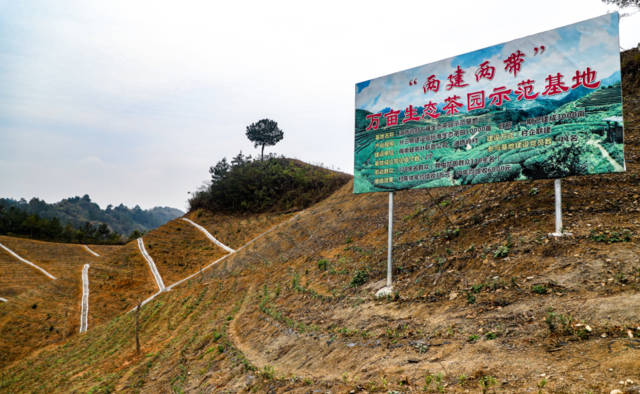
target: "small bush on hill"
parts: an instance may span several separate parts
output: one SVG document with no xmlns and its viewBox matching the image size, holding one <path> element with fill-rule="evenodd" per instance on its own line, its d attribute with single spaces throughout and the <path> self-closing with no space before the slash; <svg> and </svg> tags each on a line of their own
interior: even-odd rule
<svg viewBox="0 0 640 394">
<path fill-rule="evenodd" d="M 363 270 L 357 270 L 350 283 L 351 288 L 352 287 L 356 287 L 360 286 L 364 284 L 368 281 L 369 277 L 368 272 Z"/>
</svg>

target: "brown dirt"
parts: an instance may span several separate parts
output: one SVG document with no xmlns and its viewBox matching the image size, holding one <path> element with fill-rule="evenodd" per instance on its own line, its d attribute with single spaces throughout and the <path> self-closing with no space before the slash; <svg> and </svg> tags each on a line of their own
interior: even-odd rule
<svg viewBox="0 0 640 394">
<path fill-rule="evenodd" d="M 0 236 L 0 242 L 18 254 L 56 276 L 57 280 L 51 280 L 39 271 L 14 258 L 3 250 L 0 254 L 0 291 L 9 301 L 0 305 L 0 366 L 43 346 L 58 342 L 77 332 L 79 324 L 81 285 L 80 280 L 83 263 L 92 262 L 96 259 L 77 245 L 63 244 Z"/>
<path fill-rule="evenodd" d="M 43 285 L 51 280 L 41 272 L 17 260 L 3 249 L 0 252 L 0 272 L 3 272 L 0 276 L 0 296 L 9 299 L 17 296 L 23 292 L 31 288 Z"/>
<path fill-rule="evenodd" d="M 190 224 L 180 219 L 176 219 L 157 229 L 151 231 L 143 237 L 147 251 L 151 255 L 166 286 L 168 286 L 185 277 L 196 272 L 202 267 L 226 254 L 226 251 L 213 243 L 203 234 Z"/>
<path fill-rule="evenodd" d="M 184 216 L 204 227 L 219 241 L 233 249 L 239 248 L 261 233 L 293 216 L 293 214 L 254 214 L 234 215 L 213 213 L 200 209 L 189 213 Z"/>
<path fill-rule="evenodd" d="M 33 240 L 22 238 L 4 236 L 0 236 L 0 242 L 22 257 L 41 267 L 56 277 L 70 276 L 68 270 L 72 267 L 82 267 L 83 264 L 95 262 L 97 258 L 85 251 L 80 245 L 74 244 L 65 244 Z M 8 258 L 13 258 L 12 256 L 7 254 Z M 14 260 L 19 263 L 24 264 L 18 260 Z M 3 254 L 7 253 L 3 250 Z"/>
<path fill-rule="evenodd" d="M 547 236 L 553 229 L 553 185 L 551 181 L 519 182 L 397 193 L 394 228 L 394 295 L 379 301 L 373 295 L 384 283 L 386 272 L 387 195 L 383 194 L 352 195 L 350 183 L 324 201 L 296 215 L 236 217 L 195 212 L 188 216 L 235 249 L 278 222 L 279 226 L 204 273 L 147 303 L 140 314 L 142 353 L 134 355 L 133 314 L 122 313 L 135 304 L 135 298 L 153 292 L 152 279 L 134 244 L 129 243 L 95 266 L 104 274 L 102 298 L 116 306 L 97 306 L 99 324 L 90 325 L 87 335 L 73 335 L 33 353 L 25 347 L 18 360 L 2 369 L 1 391 L 244 392 L 409 392 L 432 391 L 461 392 L 608 392 L 640 384 L 640 167 L 639 100 L 625 97 L 626 173 L 563 179 L 564 222 L 573 236 L 556 239 Z M 162 270 L 181 273 L 173 262 L 187 259 L 191 268 L 214 257 L 201 245 L 202 235 L 171 226 L 149 235 L 166 262 Z M 0 318 L 23 319 L 7 304 L 0 304 Z"/>
</svg>

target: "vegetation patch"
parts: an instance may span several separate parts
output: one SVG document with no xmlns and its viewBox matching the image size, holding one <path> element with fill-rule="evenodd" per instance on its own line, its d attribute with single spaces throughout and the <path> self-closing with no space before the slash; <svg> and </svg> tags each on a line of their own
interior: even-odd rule
<svg viewBox="0 0 640 394">
<path fill-rule="evenodd" d="M 353 287 L 358 287 L 362 285 L 368 281 L 369 277 L 369 275 L 367 271 L 363 270 L 357 270 L 352 279 L 351 278 L 350 286 Z"/>
<path fill-rule="evenodd" d="M 628 229 L 618 229 L 614 230 L 597 231 L 592 230 L 590 234 L 590 238 L 594 241 L 598 242 L 609 243 L 608 244 L 620 242 L 627 242 L 631 241 L 633 233 Z"/>
<path fill-rule="evenodd" d="M 229 162 L 224 158 L 209 170 L 211 177 L 211 185 L 194 193 L 189 202 L 190 210 L 201 208 L 211 211 L 231 213 L 236 212 L 285 212 L 303 209 L 327 197 L 350 180 L 351 176 L 283 157 L 269 157 L 264 160 L 256 160 L 240 153 Z"/>
<path fill-rule="evenodd" d="M 87 194 L 82 197 L 69 198 L 50 204 L 37 198 L 33 198 L 29 201 L 0 198 L 0 234 L 23 236 L 46 241 L 77 243 L 106 244 L 120 244 L 128 240 L 120 234 L 127 234 L 129 239 L 138 238 L 145 231 L 158 227 L 175 218 L 180 216 L 184 213 L 177 209 L 166 207 L 158 207 L 148 210 L 143 210 L 139 207 L 129 208 L 121 204 L 115 207 L 110 205 L 103 211 Z"/>
</svg>

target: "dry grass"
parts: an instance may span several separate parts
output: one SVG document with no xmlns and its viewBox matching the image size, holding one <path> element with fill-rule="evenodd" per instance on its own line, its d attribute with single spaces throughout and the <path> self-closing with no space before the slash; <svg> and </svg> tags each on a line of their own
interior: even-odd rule
<svg viewBox="0 0 640 394">
<path fill-rule="evenodd" d="M 0 252 L 0 291 L 8 301 L 0 306 L 0 365 L 4 365 L 40 347 L 59 342 L 76 332 L 79 320 L 80 279 L 82 264 L 96 260 L 78 245 L 53 243 L 1 236 L 0 241 L 18 254 L 56 276 L 57 280 L 51 280 L 39 271 L 21 262 L 4 251 Z"/>
<path fill-rule="evenodd" d="M 41 267 L 56 277 L 62 277 L 69 276 L 69 270 L 78 267 L 82 267 L 83 264 L 94 262 L 97 258 L 85 251 L 80 245 L 74 244 L 67 244 L 39 241 L 22 238 L 18 238 L 5 236 L 0 236 L 0 242 L 22 257 Z M 3 255 L 7 252 L 2 251 Z"/>
<path fill-rule="evenodd" d="M 0 250 L 0 296 L 9 299 L 17 296 L 27 290 L 47 283 L 51 280 L 39 271 L 21 262 L 3 250 Z"/>
<path fill-rule="evenodd" d="M 160 228 L 151 231 L 144 236 L 144 240 L 147 251 L 152 257 L 164 282 L 168 286 L 185 277 L 196 272 L 202 267 L 228 253 L 213 243 L 193 226 L 182 220 L 178 219 L 170 222 Z"/>
<path fill-rule="evenodd" d="M 553 186 L 551 181 L 522 182 L 397 193 L 394 234 L 394 296 L 378 301 L 372 295 L 385 283 L 387 200 L 386 194 L 352 195 L 350 185 L 298 215 L 271 217 L 264 215 L 237 217 L 196 212 L 188 216 L 234 250 L 277 223 L 281 225 L 205 273 L 146 304 L 141 314 L 143 353 L 134 354 L 133 315 L 121 313 L 134 305 L 134 299 L 154 292 L 153 281 L 134 243 L 124 246 L 96 265 L 97 309 L 87 335 L 74 335 L 33 355 L 26 350 L 19 361 L 4 369 L 0 391 L 104 391 L 307 392 L 314 390 L 341 392 L 424 391 L 481 392 L 483 382 L 502 392 L 558 392 L 609 392 L 626 379 L 640 381 L 640 315 L 640 210 L 638 102 L 625 102 L 626 131 L 627 173 L 563 179 L 564 222 L 574 236 L 555 240 L 546 235 L 553 230 Z M 173 223 L 145 236 L 162 273 L 171 279 L 219 256 L 202 235 L 182 223 Z M 358 271 L 367 271 L 367 279 L 362 286 L 351 286 Z M 632 238 L 606 243 L 625 228 Z M 0 303 L 0 311 L 7 316 L 8 306 Z"/>
<path fill-rule="evenodd" d="M 396 300 L 373 300 L 373 294 L 385 277 L 387 196 L 383 194 L 351 195 L 349 184 L 322 203 L 282 222 L 278 227 L 204 274 L 161 296 L 143 308 L 143 355 L 134 355 L 130 314 L 102 319 L 106 324 L 91 326 L 88 335 L 70 340 L 66 349 L 57 346 L 6 370 L 10 377 L 23 376 L 9 387 L 37 388 L 28 382 L 37 375 L 24 367 L 34 362 L 46 378 L 45 389 L 56 384 L 68 390 L 86 390 L 97 387 L 149 392 L 170 388 L 177 390 L 241 390 L 306 392 L 310 386 L 340 392 L 361 388 L 371 392 L 424 388 L 426 374 L 441 374 L 448 391 L 478 390 L 485 376 L 493 376 L 502 391 L 536 390 L 542 372 L 547 378 L 546 388 L 552 391 L 571 391 L 577 388 L 600 391 L 638 374 L 637 350 L 625 331 L 640 324 L 634 312 L 640 305 L 639 249 L 636 242 L 603 243 L 593 238 L 590 227 L 602 232 L 623 226 L 637 235 L 640 216 L 632 200 L 639 189 L 630 175 L 565 180 L 566 222 L 575 237 L 552 241 L 545 235 L 553 226 L 551 182 L 538 182 L 476 186 L 456 190 L 432 190 L 433 200 L 426 191 L 396 193 L 395 276 Z M 186 223 L 177 221 L 144 237 L 162 272 L 182 273 L 172 261 L 189 261 L 189 269 L 215 258 L 205 237 Z M 258 232 L 259 219 L 239 218 L 215 221 L 201 214 L 200 221 L 224 243 L 240 228 Z M 129 264 L 152 285 L 150 274 L 133 243 L 116 252 L 112 276 Z M 64 381 L 44 364 L 61 359 L 67 375 L 76 377 Z M 556 319 L 572 319 L 566 329 L 551 331 L 546 320 L 551 312 Z M 369 279 L 362 287 L 349 285 L 357 270 L 367 270 Z M 613 194 L 593 187 L 593 183 L 623 185 L 624 193 Z M 445 231 L 451 226 L 436 203 L 460 230 L 454 235 Z M 139 282 L 120 286 L 120 294 L 130 294 Z M 95 367 L 82 374 L 81 365 L 88 356 Z M 497 247 L 504 245 L 509 249 L 504 257 L 495 257 Z M 549 289 L 548 293 L 531 291 L 535 284 Z M 583 333 L 580 324 L 590 325 L 592 333 Z M 465 386 L 460 385 L 459 376 L 467 376 Z M 232 320 L 235 336 L 227 333 Z M 317 261 L 327 259 L 326 268 Z M 90 356 L 79 354 L 88 348 Z"/>
<path fill-rule="evenodd" d="M 186 217 L 207 229 L 219 241 L 233 249 L 237 249 L 248 242 L 252 239 L 273 226 L 286 220 L 295 214 L 257 214 L 233 215 L 214 213 L 202 210 L 197 210 L 187 214 Z"/>
</svg>

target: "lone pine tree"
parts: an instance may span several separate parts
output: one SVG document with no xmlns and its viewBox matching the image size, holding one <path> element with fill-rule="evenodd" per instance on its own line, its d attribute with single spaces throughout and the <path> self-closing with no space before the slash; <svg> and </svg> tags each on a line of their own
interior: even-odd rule
<svg viewBox="0 0 640 394">
<path fill-rule="evenodd" d="M 247 126 L 246 135 L 250 141 L 254 142 L 254 147 L 262 146 L 261 153 L 261 160 L 263 159 L 265 146 L 272 146 L 283 139 L 283 131 L 278 127 L 277 122 L 266 118 Z"/>
</svg>

